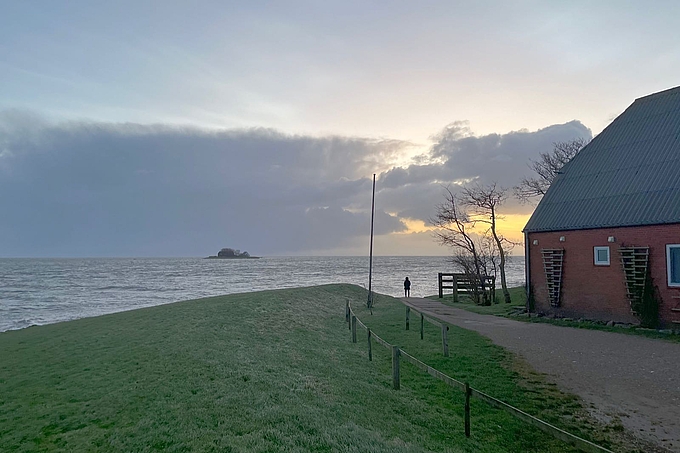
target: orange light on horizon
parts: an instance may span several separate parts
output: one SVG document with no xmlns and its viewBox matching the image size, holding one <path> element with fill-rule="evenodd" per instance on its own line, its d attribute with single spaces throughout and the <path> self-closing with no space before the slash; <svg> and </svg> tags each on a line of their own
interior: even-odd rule
<svg viewBox="0 0 680 453">
<path fill-rule="evenodd" d="M 497 220 L 497 231 L 502 234 L 508 239 L 514 242 L 523 242 L 523 237 L 522 230 L 526 224 L 531 214 L 506 214 Z M 427 224 L 421 220 L 409 218 L 402 218 L 401 220 L 407 227 L 407 231 L 398 232 L 393 234 L 403 235 L 407 234 L 429 232 L 435 230 L 432 226 Z M 486 229 L 486 224 L 479 224 L 473 231 L 480 233 Z"/>
</svg>

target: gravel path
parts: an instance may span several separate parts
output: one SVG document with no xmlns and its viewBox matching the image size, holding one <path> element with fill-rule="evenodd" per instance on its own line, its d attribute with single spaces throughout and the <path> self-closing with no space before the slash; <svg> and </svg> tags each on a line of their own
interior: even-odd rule
<svg viewBox="0 0 680 453">
<path fill-rule="evenodd" d="M 673 451 L 680 452 L 680 344 L 632 335 L 556 326 L 543 323 L 528 323 L 490 315 L 481 315 L 447 306 L 437 301 L 419 298 L 401 298 L 404 303 L 449 323 L 480 333 L 499 345 L 524 358 L 535 370 L 550 375 L 561 389 L 579 396 L 593 407 L 593 415 L 605 421 L 617 416 L 629 433 Z"/>
</svg>

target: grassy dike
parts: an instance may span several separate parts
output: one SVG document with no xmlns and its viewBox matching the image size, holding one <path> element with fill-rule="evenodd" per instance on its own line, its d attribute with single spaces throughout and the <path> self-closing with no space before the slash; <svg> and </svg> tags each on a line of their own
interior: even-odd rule
<svg viewBox="0 0 680 453">
<path fill-rule="evenodd" d="M 463 435 L 463 395 L 404 363 L 400 391 L 391 390 L 390 353 L 374 343 L 374 361 L 368 363 L 364 331 L 359 331 L 359 344 L 352 344 L 344 319 L 345 299 L 351 299 L 360 318 L 386 340 L 397 344 L 436 368 L 559 426 L 609 447 L 610 432 L 581 417 L 582 409 L 576 398 L 559 392 L 539 376 L 517 364 L 510 355 L 473 332 L 452 327 L 450 333 L 451 358 L 442 358 L 437 327 L 426 324 L 425 341 L 421 341 L 414 321 L 409 332 L 403 330 L 404 306 L 397 300 L 379 295 L 373 316 L 361 308 L 366 296 L 365 290 L 346 284 L 225 296 L 189 301 L 0 334 L 0 450 L 4 452 L 62 451 L 132 451 L 136 452 L 241 451 L 267 452 L 290 451 L 403 452 L 438 451 L 463 452 L 565 452 L 573 449 L 479 401 L 472 400 L 472 438 Z"/>
</svg>

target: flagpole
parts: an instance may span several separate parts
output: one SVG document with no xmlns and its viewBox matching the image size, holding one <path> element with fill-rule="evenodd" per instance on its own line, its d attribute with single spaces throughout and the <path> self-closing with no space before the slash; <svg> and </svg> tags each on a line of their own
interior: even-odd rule
<svg viewBox="0 0 680 453">
<path fill-rule="evenodd" d="M 372 269 L 373 247 L 374 216 L 375 196 L 375 190 L 376 174 L 373 174 L 372 204 L 371 211 L 371 219 L 370 240 L 369 263 L 369 274 L 368 291 L 368 295 L 367 308 L 372 309 L 373 302 L 372 297 Z"/>
</svg>

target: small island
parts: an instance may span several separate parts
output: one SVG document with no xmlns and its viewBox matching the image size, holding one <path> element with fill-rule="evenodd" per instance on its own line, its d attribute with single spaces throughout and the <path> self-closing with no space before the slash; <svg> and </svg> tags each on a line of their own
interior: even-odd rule
<svg viewBox="0 0 680 453">
<path fill-rule="evenodd" d="M 258 259 L 261 258 L 256 256 L 252 256 L 246 251 L 242 252 L 238 249 L 226 248 L 222 248 L 216 256 L 208 256 L 207 259 Z"/>
</svg>

